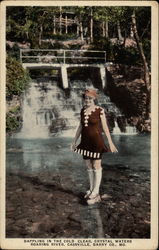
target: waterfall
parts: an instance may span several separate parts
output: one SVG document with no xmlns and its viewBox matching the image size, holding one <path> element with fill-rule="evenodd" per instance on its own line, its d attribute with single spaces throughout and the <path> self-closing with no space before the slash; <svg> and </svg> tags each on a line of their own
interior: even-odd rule
<svg viewBox="0 0 159 250">
<path fill-rule="evenodd" d="M 47 81 L 38 83 L 36 81 L 32 82 L 30 87 L 24 96 L 23 105 L 23 125 L 20 133 L 17 134 L 16 137 L 23 138 L 45 138 L 49 137 L 53 135 L 65 134 L 74 136 L 74 133 L 70 133 L 75 131 L 77 126 L 79 122 L 80 115 L 79 113 L 82 106 L 81 98 L 73 91 L 71 91 L 69 99 L 65 97 L 65 92 L 57 86 L 57 82 Z"/>
<path fill-rule="evenodd" d="M 126 123 L 125 130 L 126 131 L 121 131 L 121 130 L 118 124 L 117 119 L 123 117 L 123 115 L 120 110 L 115 104 L 111 102 L 110 97 L 104 94 L 105 93 L 100 93 L 98 100 L 99 105 L 103 107 L 106 111 L 108 114 L 112 114 L 114 122 L 114 127 L 112 133 L 116 135 L 133 135 L 137 134 L 137 132 L 136 127 L 131 126 L 127 124 Z"/>
<path fill-rule="evenodd" d="M 113 129 L 113 134 L 118 135 L 136 135 L 137 133 L 137 131 L 135 127 L 128 125 L 127 125 L 125 129 L 126 131 L 125 132 L 121 132 L 121 131 L 118 125 L 117 121 L 114 121 L 115 125 Z"/>
<path fill-rule="evenodd" d="M 21 131 L 15 136 L 21 138 L 47 138 L 53 136 L 61 136 L 74 137 L 76 130 L 80 120 L 80 111 L 83 105 L 82 102 L 82 94 L 85 88 L 94 88 L 92 83 L 90 80 L 84 81 L 78 80 L 70 82 L 69 95 L 66 90 L 60 88 L 57 81 L 45 79 L 45 81 L 40 80 L 40 83 L 34 80 L 24 96 L 23 105 L 23 125 Z M 111 102 L 110 97 L 106 95 L 102 92 L 98 90 L 99 94 L 98 97 L 98 101 L 97 105 L 103 107 L 108 115 L 111 115 L 111 119 L 115 125 L 113 129 L 113 134 L 136 134 L 136 130 L 134 127 L 128 126 L 125 127 L 125 133 L 121 131 L 118 125 L 117 118 L 122 116 L 121 111 L 117 108 L 115 104 Z"/>
<path fill-rule="evenodd" d="M 48 109 L 44 109 L 42 104 L 45 100 L 44 101 L 45 97 L 41 95 L 40 91 L 38 91 L 38 87 L 36 82 L 32 82 L 31 86 L 27 92 L 25 93 L 23 103 L 23 124 L 21 132 L 17 135 L 17 137 L 28 138 L 47 137 L 48 137 L 48 131 L 47 127 L 50 122 L 50 116 L 49 111 Z"/>
<path fill-rule="evenodd" d="M 103 90 L 105 88 L 106 84 L 106 72 L 105 67 L 100 66 L 102 67 L 100 67 L 100 72 L 102 84 Z"/>
<path fill-rule="evenodd" d="M 126 126 L 126 130 L 125 134 L 128 135 L 133 135 L 137 134 L 137 132 L 136 127 L 128 125 Z"/>
<path fill-rule="evenodd" d="M 121 134 L 121 131 L 116 121 L 114 122 L 115 124 L 115 126 L 113 130 L 113 134 Z"/>
</svg>

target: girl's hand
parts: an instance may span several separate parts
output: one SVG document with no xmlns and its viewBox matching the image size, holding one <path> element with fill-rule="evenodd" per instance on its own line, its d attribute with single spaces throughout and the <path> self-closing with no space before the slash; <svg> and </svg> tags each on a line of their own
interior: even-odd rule
<svg viewBox="0 0 159 250">
<path fill-rule="evenodd" d="M 72 151 L 76 149 L 77 146 L 75 142 L 72 142 L 71 146 L 70 147 Z"/>
<path fill-rule="evenodd" d="M 118 152 L 118 151 L 114 144 L 112 143 L 110 143 L 110 146 L 109 144 L 111 152 L 114 153 Z"/>
</svg>

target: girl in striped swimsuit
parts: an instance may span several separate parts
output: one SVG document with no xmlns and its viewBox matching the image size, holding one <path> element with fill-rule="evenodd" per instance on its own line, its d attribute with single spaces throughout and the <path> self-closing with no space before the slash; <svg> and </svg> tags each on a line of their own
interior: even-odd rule
<svg viewBox="0 0 159 250">
<path fill-rule="evenodd" d="M 72 150 L 82 155 L 86 163 L 89 178 L 90 186 L 89 190 L 86 192 L 85 196 L 88 204 L 93 204 L 101 200 L 99 193 L 99 189 L 102 177 L 102 171 L 101 162 L 102 154 L 109 151 L 113 153 L 118 152 L 112 141 L 109 130 L 107 124 L 104 109 L 96 105 L 95 105 L 94 101 L 97 97 L 97 92 L 93 89 L 89 89 L 84 92 L 84 106 L 81 111 L 81 116 L 80 123 L 77 130 L 74 140 L 71 146 Z M 108 139 L 109 144 L 109 148 L 106 147 L 102 134 L 103 131 Z M 77 139 L 81 136 L 81 140 L 80 145 L 76 146 Z"/>
</svg>

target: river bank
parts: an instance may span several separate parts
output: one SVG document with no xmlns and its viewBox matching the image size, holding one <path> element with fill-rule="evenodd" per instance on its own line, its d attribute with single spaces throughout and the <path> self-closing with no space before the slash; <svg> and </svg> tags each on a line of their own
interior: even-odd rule
<svg viewBox="0 0 159 250">
<path fill-rule="evenodd" d="M 150 238 L 150 179 L 149 156 L 149 137 L 145 136 L 120 136 L 112 138 L 119 149 L 118 155 L 112 157 L 112 154 L 105 154 L 103 161 L 103 176 L 101 186 L 101 203 L 89 207 L 83 199 L 84 192 L 88 189 L 88 182 L 87 173 L 83 161 L 79 155 L 75 155 L 69 151 L 70 139 L 57 138 L 57 139 L 25 141 L 23 140 L 12 140 L 7 143 L 7 165 L 6 188 L 6 237 L 15 238 L 59 238 L 63 237 L 70 238 Z"/>
<path fill-rule="evenodd" d="M 7 175 L 7 237 L 20 238 L 48 238 L 46 237 L 55 238 L 63 237 L 84 238 L 98 237 L 111 238 L 150 238 L 150 190 L 149 177 L 144 177 L 141 179 L 138 175 L 129 173 L 124 166 L 104 166 L 103 181 L 106 188 L 102 185 L 101 194 L 102 192 L 102 200 L 100 204 L 91 206 L 87 206 L 83 198 L 84 193 L 80 192 L 80 185 L 73 182 L 70 188 L 70 183 L 69 176 L 64 175 L 56 176 L 47 172 L 36 175 L 30 174 L 11 173 Z M 63 187 L 59 181 L 64 178 L 67 187 Z M 79 191 L 72 190 L 74 184 L 79 187 Z"/>
</svg>

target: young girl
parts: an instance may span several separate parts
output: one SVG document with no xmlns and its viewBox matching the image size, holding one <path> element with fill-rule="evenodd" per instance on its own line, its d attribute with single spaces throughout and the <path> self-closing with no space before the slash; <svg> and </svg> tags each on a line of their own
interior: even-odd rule
<svg viewBox="0 0 159 250">
<path fill-rule="evenodd" d="M 81 116 L 80 123 L 77 130 L 76 134 L 71 146 L 72 150 L 82 155 L 87 167 L 90 185 L 89 189 L 85 195 L 88 204 L 93 204 L 101 200 L 99 193 L 99 189 L 102 177 L 102 171 L 101 162 L 102 154 L 109 151 L 113 153 L 118 152 L 112 141 L 108 127 L 105 115 L 104 109 L 96 105 L 95 105 L 94 101 L 97 97 L 97 92 L 93 89 L 89 89 L 84 91 L 84 106 L 81 110 Z M 108 140 L 110 149 L 109 150 L 104 143 L 102 133 L 102 129 Z M 81 136 L 81 140 L 80 145 L 76 146 L 77 139 Z"/>
</svg>

